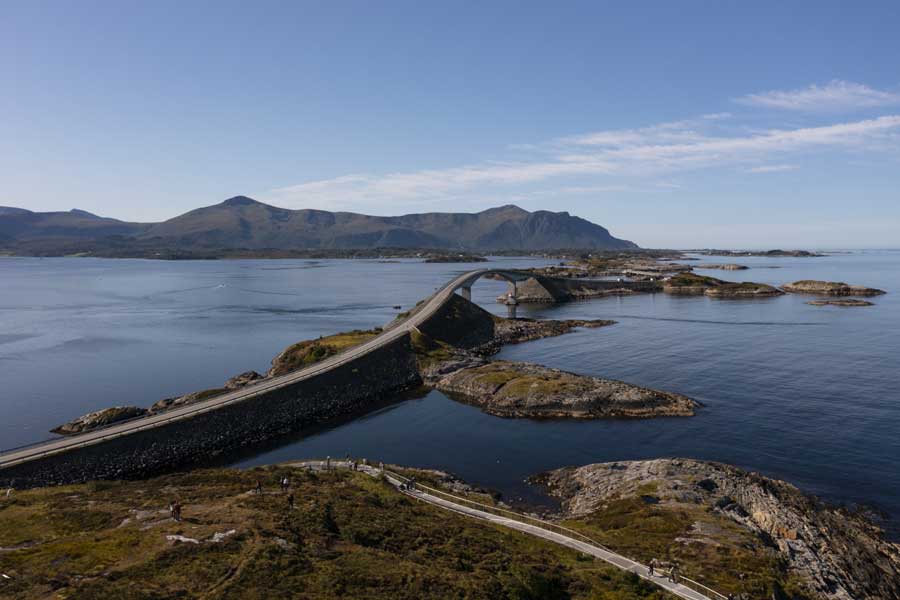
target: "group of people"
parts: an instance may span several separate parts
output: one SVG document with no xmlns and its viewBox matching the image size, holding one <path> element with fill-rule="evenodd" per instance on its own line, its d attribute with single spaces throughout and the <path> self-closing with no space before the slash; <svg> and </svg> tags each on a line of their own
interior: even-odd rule
<svg viewBox="0 0 900 600">
<path fill-rule="evenodd" d="M 292 510 L 295 506 L 295 498 L 293 492 L 290 491 L 290 479 L 286 476 L 284 476 L 279 479 L 279 485 L 283 493 L 288 493 L 287 498 L 288 507 Z M 263 485 L 261 479 L 257 478 L 254 493 L 259 494 L 263 494 Z"/>
<path fill-rule="evenodd" d="M 662 568 L 664 566 L 654 558 L 649 562 L 648 573 L 651 577 L 657 575 L 657 567 L 660 567 L 661 574 L 665 575 L 668 580 L 673 583 L 678 583 L 680 570 L 677 563 L 672 563 L 668 569 Z"/>
</svg>

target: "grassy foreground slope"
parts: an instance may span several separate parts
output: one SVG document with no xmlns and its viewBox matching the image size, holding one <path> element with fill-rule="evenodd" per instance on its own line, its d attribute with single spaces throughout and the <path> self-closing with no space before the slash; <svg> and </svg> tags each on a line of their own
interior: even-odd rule
<svg viewBox="0 0 900 600">
<path fill-rule="evenodd" d="M 11 578 L 0 578 L 0 598 L 155 598 L 442 599 L 589 599 L 622 600 L 669 597 L 634 577 L 559 546 L 415 502 L 362 473 L 340 472 L 312 474 L 282 466 L 243 471 L 222 469 L 194 471 L 141 481 L 93 483 L 16 492 L 0 499 L 0 572 Z M 292 510 L 275 483 L 284 474 L 291 478 L 296 507 Z M 176 498 L 183 506 L 183 521 L 174 522 L 165 507 Z M 258 477 L 265 483 L 263 495 L 250 493 Z"/>
</svg>

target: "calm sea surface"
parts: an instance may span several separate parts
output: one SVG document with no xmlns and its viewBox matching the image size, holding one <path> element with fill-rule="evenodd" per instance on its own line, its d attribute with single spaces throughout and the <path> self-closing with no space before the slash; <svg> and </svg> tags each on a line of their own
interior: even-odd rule
<svg viewBox="0 0 900 600">
<path fill-rule="evenodd" d="M 869 308 L 812 307 L 802 295 L 748 301 L 650 295 L 602 299 L 522 310 L 520 315 L 547 318 L 609 318 L 619 324 L 505 348 L 499 356 L 684 393 L 706 404 L 695 418 L 588 422 L 511 420 L 492 417 L 433 392 L 422 398 L 404 399 L 356 419 L 308 433 L 230 460 L 242 466 L 306 457 L 356 455 L 389 462 L 447 469 L 475 483 L 496 488 L 509 496 L 536 499 L 523 481 L 530 474 L 555 467 L 604 461 L 676 456 L 719 460 L 781 478 L 834 501 L 867 503 L 895 515 L 890 530 L 897 535 L 900 507 L 900 252 L 875 251 L 837 254 L 821 258 L 740 259 L 752 269 L 741 272 L 699 271 L 716 276 L 778 284 L 804 278 L 847 281 L 888 290 Z M 167 262 L 134 260 L 2 258 L 0 268 L 0 447 L 6 448 L 47 438 L 49 428 L 86 412 L 113 405 L 148 405 L 161 398 L 219 385 L 230 376 L 248 369 L 264 371 L 273 355 L 295 341 L 344 330 L 382 325 L 394 317 L 393 305 L 411 306 L 455 274 L 477 265 L 321 260 Z M 500 312 L 493 299 L 506 288 L 504 283 L 482 280 L 474 288 L 474 299 L 487 309 Z M 489 266 L 520 267 L 546 263 L 532 259 L 498 259 Z"/>
</svg>

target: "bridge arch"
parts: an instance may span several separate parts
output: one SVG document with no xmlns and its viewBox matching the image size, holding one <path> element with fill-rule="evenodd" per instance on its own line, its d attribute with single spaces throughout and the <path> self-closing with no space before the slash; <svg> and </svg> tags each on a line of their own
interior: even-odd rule
<svg viewBox="0 0 900 600">
<path fill-rule="evenodd" d="M 505 303 L 508 309 L 508 315 L 511 319 L 516 317 L 516 308 L 518 304 L 517 293 L 517 284 L 533 277 L 534 275 L 528 272 L 514 270 L 498 269 L 482 269 L 472 273 L 469 277 L 458 284 L 453 290 L 459 292 L 461 296 L 467 300 L 471 301 L 471 289 L 475 282 L 484 277 L 496 277 L 507 281 L 509 286 L 507 296 Z"/>
</svg>

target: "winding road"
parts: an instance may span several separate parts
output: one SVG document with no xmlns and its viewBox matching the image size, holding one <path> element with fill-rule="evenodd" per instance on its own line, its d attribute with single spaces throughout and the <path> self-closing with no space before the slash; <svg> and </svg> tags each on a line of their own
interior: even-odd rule
<svg viewBox="0 0 900 600">
<path fill-rule="evenodd" d="M 197 415 L 252 398 L 261 394 L 314 377 L 383 347 L 412 331 L 431 317 L 449 300 L 456 290 L 462 287 L 469 287 L 480 278 L 486 275 L 497 275 L 511 281 L 527 280 L 528 274 L 510 270 L 490 269 L 478 269 L 461 274 L 450 281 L 419 305 L 407 319 L 391 327 L 367 342 L 310 366 L 282 376 L 268 378 L 263 381 L 186 406 L 151 415 L 140 417 L 88 432 L 15 449 L 0 453 L 0 469 L 23 463 L 43 457 L 94 444 L 148 429 L 159 427 L 174 421 L 188 419 Z"/>
<path fill-rule="evenodd" d="M 612 551 L 578 532 L 547 521 L 512 511 L 479 503 L 418 483 L 411 490 L 405 485 L 409 480 L 403 476 L 391 471 L 357 463 L 356 469 L 376 478 L 383 474 L 386 480 L 402 493 L 425 503 L 469 517 L 538 537 L 600 559 L 624 571 L 630 572 L 676 596 L 688 600 L 727 600 L 726 596 L 693 580 L 681 577 L 679 582 L 670 581 L 667 576 L 659 572 L 652 573 L 648 567 Z M 318 470 L 326 470 L 326 461 L 305 461 L 287 464 L 287 466 Z M 327 468 L 349 468 L 350 464 L 345 461 L 328 461 Z"/>
</svg>

